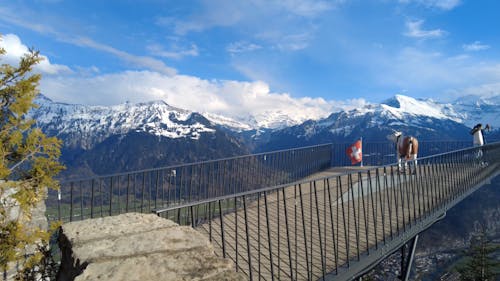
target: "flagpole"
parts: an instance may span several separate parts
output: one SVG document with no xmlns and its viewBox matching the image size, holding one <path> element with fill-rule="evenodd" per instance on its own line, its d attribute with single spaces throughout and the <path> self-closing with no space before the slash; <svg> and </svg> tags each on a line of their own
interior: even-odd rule
<svg viewBox="0 0 500 281">
<path fill-rule="evenodd" d="M 361 144 L 361 150 L 362 154 L 361 155 L 361 159 L 360 166 L 363 167 L 363 137 L 360 138 Z"/>
</svg>

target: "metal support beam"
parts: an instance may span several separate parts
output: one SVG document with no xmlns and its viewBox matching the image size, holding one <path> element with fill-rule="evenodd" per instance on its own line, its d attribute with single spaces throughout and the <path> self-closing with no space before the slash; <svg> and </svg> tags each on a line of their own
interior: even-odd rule
<svg viewBox="0 0 500 281">
<path fill-rule="evenodd" d="M 413 261 L 419 235 L 416 235 L 415 237 L 406 244 L 401 247 L 401 277 L 400 275 L 401 280 L 406 281 L 408 280 L 411 272 L 411 268 Z M 406 251 L 409 250 L 407 254 Z"/>
</svg>

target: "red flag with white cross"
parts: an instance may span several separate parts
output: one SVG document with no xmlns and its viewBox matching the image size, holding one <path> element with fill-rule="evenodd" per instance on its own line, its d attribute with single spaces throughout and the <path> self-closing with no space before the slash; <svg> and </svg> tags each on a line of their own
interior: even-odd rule
<svg viewBox="0 0 500 281">
<path fill-rule="evenodd" d="M 349 157 L 351 160 L 352 165 L 356 164 L 362 161 L 362 144 L 361 140 L 359 140 L 357 141 L 347 148 L 346 152 Z"/>
</svg>

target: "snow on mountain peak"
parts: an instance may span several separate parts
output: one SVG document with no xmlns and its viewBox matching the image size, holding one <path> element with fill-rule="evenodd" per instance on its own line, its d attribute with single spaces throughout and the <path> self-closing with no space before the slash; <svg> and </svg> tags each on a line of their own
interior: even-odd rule
<svg viewBox="0 0 500 281">
<path fill-rule="evenodd" d="M 249 130 L 251 130 L 253 127 L 246 122 L 241 122 L 237 120 L 235 120 L 231 118 L 216 114 L 205 112 L 201 114 L 211 122 L 215 124 L 227 127 L 231 129 L 232 130 L 239 132 Z"/>
<path fill-rule="evenodd" d="M 112 134 L 122 134 L 130 132 L 144 132 L 159 136 L 171 138 L 184 138 L 199 139 L 202 134 L 215 132 L 215 124 L 237 132 L 252 130 L 270 129 L 274 130 L 301 124 L 308 120 L 320 120 L 317 126 L 322 127 L 330 127 L 335 120 L 330 118 L 318 118 L 323 112 L 316 112 L 312 110 L 293 111 L 281 108 L 230 117 L 218 114 L 205 112 L 200 115 L 191 111 L 173 107 L 163 101 L 153 101 L 134 104 L 129 102 L 111 106 L 88 106 L 53 102 L 43 95 L 39 95 L 36 102 L 40 107 L 32 112 L 32 116 L 37 122 L 39 126 L 49 130 L 56 134 L 72 134 L 80 137 L 83 147 L 90 147 L 97 141 L 101 141 Z M 367 126 L 376 126 L 390 120 L 390 124 L 419 123 L 433 119 L 450 120 L 472 126 L 476 123 L 488 123 L 495 128 L 500 127 L 499 121 L 499 95 L 483 99 L 477 96 L 466 97 L 451 104 L 442 103 L 429 99 L 418 99 L 398 94 L 380 104 L 372 103 L 359 104 L 353 108 L 341 107 L 342 103 L 332 105 L 331 113 L 341 113 L 353 119 L 369 115 L 374 117 Z"/>
<path fill-rule="evenodd" d="M 173 107 L 162 101 L 157 101 L 134 104 L 128 102 L 113 106 L 95 106 L 75 105 L 53 102 L 42 96 L 35 101 L 40 107 L 30 112 L 31 117 L 36 120 L 39 127 L 43 127 L 58 134 L 71 134 L 80 135 L 83 147 L 89 148 L 97 141 L 101 141 L 112 134 L 124 134 L 130 132 L 146 132 L 158 136 L 173 138 L 184 138 L 199 139 L 202 133 L 212 133 L 216 131 L 194 119 L 193 112 Z"/>
<path fill-rule="evenodd" d="M 471 127 L 478 123 L 483 123 L 488 124 L 494 129 L 498 129 L 500 126 L 500 94 L 494 95 L 493 94 L 487 97 L 475 95 L 469 95 L 461 97 L 454 102 L 454 106 L 459 113 L 463 116 L 464 124 Z"/>
<path fill-rule="evenodd" d="M 434 118 L 439 119 L 450 119 L 458 122 L 462 121 L 459 115 L 452 111 L 451 107 L 446 104 L 441 104 L 436 102 L 431 99 L 425 100 L 418 100 L 414 98 L 402 95 L 395 95 L 394 97 L 382 103 L 381 106 L 383 109 L 389 112 L 398 118 L 403 118 L 404 115 L 408 114 L 416 116 L 425 116 Z"/>
</svg>

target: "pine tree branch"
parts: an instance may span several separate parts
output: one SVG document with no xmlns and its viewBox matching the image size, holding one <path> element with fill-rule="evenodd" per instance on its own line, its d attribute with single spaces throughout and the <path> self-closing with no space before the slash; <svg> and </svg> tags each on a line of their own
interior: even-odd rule
<svg viewBox="0 0 500 281">
<path fill-rule="evenodd" d="M 22 159 L 17 163 L 11 167 L 9 169 L 11 173 L 22 164 L 27 161 L 31 158 L 35 156 L 40 150 L 39 151 L 40 146 L 37 146 L 35 150 L 28 154 Z"/>
</svg>

